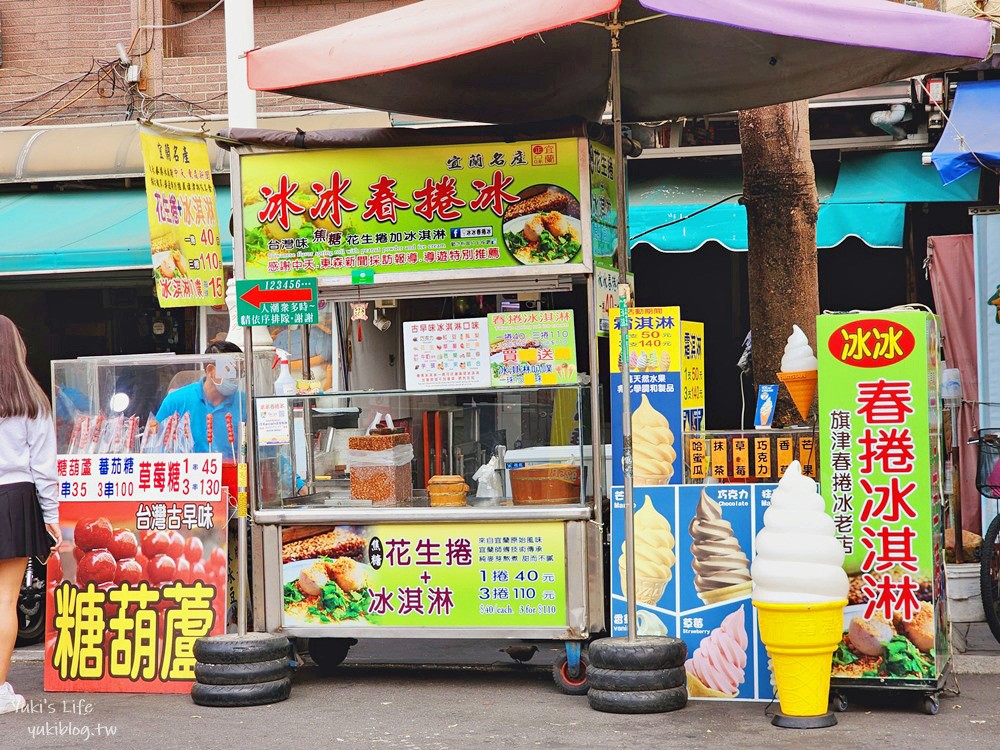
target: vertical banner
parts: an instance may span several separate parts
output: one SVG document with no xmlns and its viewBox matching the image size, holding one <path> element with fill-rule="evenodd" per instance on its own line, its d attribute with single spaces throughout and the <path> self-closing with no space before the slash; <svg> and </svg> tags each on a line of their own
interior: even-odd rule
<svg viewBox="0 0 1000 750">
<path fill-rule="evenodd" d="M 930 314 L 915 311 L 819 316 L 817 320 L 817 350 L 820 382 L 819 439 L 825 447 L 821 454 L 822 491 L 846 554 L 845 567 L 850 580 L 849 601 L 844 614 L 844 639 L 834 656 L 833 677 L 847 685 L 897 686 L 932 684 L 942 676 L 947 660 L 947 624 L 943 553 L 943 520 L 938 447 L 940 440 L 940 405 L 938 399 L 935 321 Z"/>
<path fill-rule="evenodd" d="M 706 408 L 704 358 L 704 324 L 700 322 L 682 321 L 681 325 L 682 337 L 682 392 L 683 426 L 684 431 L 701 431 L 705 429 L 705 412 Z"/>
<path fill-rule="evenodd" d="M 641 488 L 635 494 L 636 631 L 642 636 L 669 636 L 681 638 L 687 644 L 686 681 L 691 699 L 738 700 L 769 700 L 774 697 L 766 650 L 759 638 L 756 614 L 751 601 L 750 561 L 754 553 L 754 541 L 775 485 L 711 484 Z M 624 497 L 621 487 L 612 488 L 611 630 L 613 636 L 626 636 L 628 611 L 624 590 Z"/>
<path fill-rule="evenodd" d="M 166 454 L 58 456 L 61 523 L 65 543 L 62 552 L 49 561 L 47 568 L 44 688 L 48 691 L 81 692 L 189 692 L 195 678 L 193 649 L 196 638 L 225 633 L 227 561 L 226 505 L 222 498 L 222 456 L 214 454 Z"/>
<path fill-rule="evenodd" d="M 164 308 L 223 304 L 225 291 L 215 191 L 206 142 L 202 139 L 163 134 L 141 126 L 140 134 L 144 165 L 153 272 L 160 306 Z"/>
<path fill-rule="evenodd" d="M 613 149 L 596 141 L 589 141 L 589 161 L 591 233 L 596 299 L 596 319 L 598 336 L 607 336 L 610 328 L 609 310 L 616 307 L 618 298 L 617 291 L 619 280 L 616 255 L 617 245 L 617 177 L 615 173 Z M 634 281 L 631 273 L 627 273 L 627 281 L 634 290 Z"/>
<path fill-rule="evenodd" d="M 680 483 L 683 478 L 682 403 L 681 384 L 681 323 L 679 307 L 633 308 L 629 316 L 629 331 L 634 485 L 638 487 Z M 619 361 L 622 330 L 618 310 L 611 310 L 610 357 L 611 361 L 612 475 L 613 484 L 623 484 L 621 463 L 622 437 L 621 390 L 623 386 Z"/>
</svg>

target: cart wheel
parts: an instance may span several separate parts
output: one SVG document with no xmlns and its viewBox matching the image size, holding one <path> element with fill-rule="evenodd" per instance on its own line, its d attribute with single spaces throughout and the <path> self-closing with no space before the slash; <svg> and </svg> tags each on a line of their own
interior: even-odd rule
<svg viewBox="0 0 1000 750">
<path fill-rule="evenodd" d="M 838 692 L 833 694 L 832 699 L 832 707 L 834 711 L 842 713 L 848 711 L 849 706 L 848 700 L 844 694 Z"/>
<path fill-rule="evenodd" d="M 572 674 L 568 664 L 567 652 L 563 651 L 557 657 L 552 668 L 554 684 L 562 693 L 569 695 L 587 695 L 589 687 L 587 676 L 589 664 L 589 659 L 586 651 L 581 651 L 579 664 L 576 674 Z"/>
<path fill-rule="evenodd" d="M 37 557 L 28 558 L 24 577 L 22 581 L 16 609 L 18 626 L 15 645 L 20 646 L 35 644 L 42 640 L 45 634 L 46 564 Z"/>
<path fill-rule="evenodd" d="M 1000 642 L 1000 514 L 990 523 L 981 548 L 981 559 L 980 582 L 982 601 L 987 623 L 994 637 Z"/>
<path fill-rule="evenodd" d="M 351 646 L 356 644 L 358 640 L 351 638 L 315 638 L 309 640 L 309 655 L 319 668 L 322 673 L 327 674 L 331 672 L 344 661 Z"/>
<path fill-rule="evenodd" d="M 938 696 L 932 694 L 924 697 L 923 702 L 923 712 L 929 715 L 937 715 L 940 707 Z"/>
</svg>

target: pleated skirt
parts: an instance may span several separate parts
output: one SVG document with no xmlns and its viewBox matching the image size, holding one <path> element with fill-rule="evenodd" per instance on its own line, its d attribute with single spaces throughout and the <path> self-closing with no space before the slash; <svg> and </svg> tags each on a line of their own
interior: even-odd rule
<svg viewBox="0 0 1000 750">
<path fill-rule="evenodd" d="M 46 531 L 34 484 L 29 481 L 0 485 L 0 559 L 36 556 L 44 560 L 49 554 L 53 541 Z"/>
</svg>

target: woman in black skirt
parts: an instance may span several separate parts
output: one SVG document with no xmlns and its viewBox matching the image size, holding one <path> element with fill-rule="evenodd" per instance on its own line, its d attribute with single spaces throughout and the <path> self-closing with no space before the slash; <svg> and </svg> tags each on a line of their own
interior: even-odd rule
<svg viewBox="0 0 1000 750">
<path fill-rule="evenodd" d="M 9 318 L 0 314 L 0 714 L 18 710 L 26 705 L 24 698 L 14 692 L 7 679 L 17 632 L 17 603 L 28 557 L 34 556 L 47 559 L 52 549 L 61 543 L 56 467 L 56 441 L 50 404 L 41 388 L 27 368 L 25 346 L 18 330 Z"/>
</svg>

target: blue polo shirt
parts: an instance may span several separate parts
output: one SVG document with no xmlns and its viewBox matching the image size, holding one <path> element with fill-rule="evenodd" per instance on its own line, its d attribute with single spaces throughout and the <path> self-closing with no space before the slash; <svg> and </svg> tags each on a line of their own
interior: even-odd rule
<svg viewBox="0 0 1000 750">
<path fill-rule="evenodd" d="M 182 415 L 189 413 L 194 452 L 219 452 L 223 454 L 223 459 L 233 460 L 234 447 L 238 457 L 239 445 L 230 445 L 227 431 L 226 414 L 233 414 L 234 439 L 238 439 L 238 434 L 242 402 L 238 402 L 239 392 L 227 397 L 219 405 L 213 405 L 205 399 L 204 379 L 182 387 L 168 394 L 164 399 L 156 415 L 157 421 L 161 423 L 175 413 Z M 207 441 L 207 417 L 211 415 L 213 427 L 213 439 L 211 447 Z"/>
</svg>

